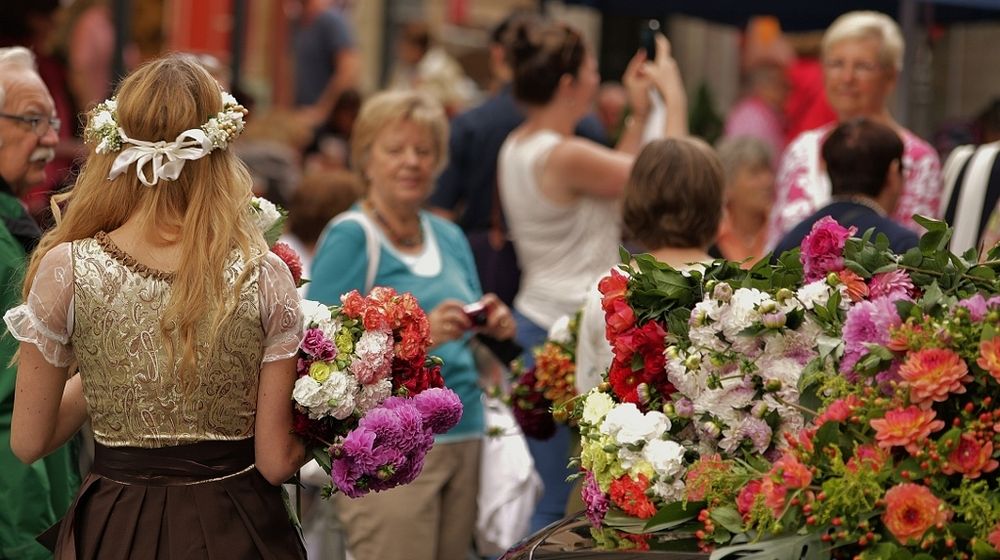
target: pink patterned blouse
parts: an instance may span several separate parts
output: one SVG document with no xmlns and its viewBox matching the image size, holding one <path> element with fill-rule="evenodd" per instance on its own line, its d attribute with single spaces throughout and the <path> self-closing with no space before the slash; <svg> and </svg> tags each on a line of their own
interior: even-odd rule
<svg viewBox="0 0 1000 560">
<path fill-rule="evenodd" d="M 768 226 L 768 249 L 773 248 L 783 235 L 829 201 L 831 194 L 829 178 L 820 166 L 822 142 L 836 124 L 832 124 L 804 132 L 791 142 L 783 154 L 776 181 L 776 196 Z M 903 164 L 905 168 L 905 178 L 904 189 L 898 206 L 892 216 L 895 221 L 921 234 L 922 228 L 912 220 L 912 215 L 917 214 L 937 218 L 940 211 L 940 199 L 943 187 L 940 162 L 937 154 L 930 145 L 906 129 L 901 129 L 904 147 Z"/>
</svg>

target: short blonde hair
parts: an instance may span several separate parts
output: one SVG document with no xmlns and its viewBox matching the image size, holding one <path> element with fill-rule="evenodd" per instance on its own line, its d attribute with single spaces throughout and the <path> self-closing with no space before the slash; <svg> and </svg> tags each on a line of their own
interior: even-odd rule
<svg viewBox="0 0 1000 560">
<path fill-rule="evenodd" d="M 821 47 L 821 51 L 824 57 L 832 46 L 845 40 L 855 40 L 867 38 L 872 38 L 880 41 L 878 56 L 880 62 L 883 66 L 893 68 L 898 72 L 902 72 L 905 44 L 900 28 L 893 19 L 883 13 L 872 11 L 852 11 L 838 17 L 828 28 L 823 37 Z"/>
<path fill-rule="evenodd" d="M 364 173 L 364 169 L 370 156 L 372 146 L 377 136 L 385 129 L 397 123 L 407 121 L 420 125 L 430 132 L 435 150 L 435 174 L 440 173 L 446 165 L 448 150 L 448 122 L 443 108 L 440 103 L 427 95 L 413 91 L 396 91 L 379 92 L 363 103 L 351 134 L 351 152 L 352 166 L 359 173 L 365 190 L 370 185 Z"/>
</svg>

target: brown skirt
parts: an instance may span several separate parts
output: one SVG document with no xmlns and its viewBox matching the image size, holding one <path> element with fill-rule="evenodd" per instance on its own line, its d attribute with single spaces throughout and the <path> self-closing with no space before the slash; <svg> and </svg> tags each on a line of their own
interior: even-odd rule
<svg viewBox="0 0 1000 560">
<path fill-rule="evenodd" d="M 72 560 L 153 558 L 158 559 L 305 559 L 305 552 L 300 533 L 292 522 L 284 503 L 281 488 L 269 484 L 254 466 L 254 444 L 252 439 L 238 441 L 208 441 L 187 445 L 153 449 L 128 447 L 115 448 L 96 445 L 93 471 L 84 481 L 75 501 L 62 521 L 40 537 L 40 541 L 55 550 L 55 558 Z"/>
</svg>

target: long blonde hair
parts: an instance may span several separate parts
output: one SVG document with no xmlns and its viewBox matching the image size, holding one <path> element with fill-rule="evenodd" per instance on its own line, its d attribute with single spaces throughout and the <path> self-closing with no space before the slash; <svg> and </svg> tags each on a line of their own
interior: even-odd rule
<svg viewBox="0 0 1000 560">
<path fill-rule="evenodd" d="M 28 265 L 24 287 L 25 300 L 42 258 L 58 244 L 93 237 L 96 233 L 114 231 L 136 214 L 151 238 L 178 236 L 183 257 L 173 277 L 169 300 L 161 318 L 161 331 L 172 360 L 179 348 L 181 378 L 189 380 L 199 365 L 198 329 L 209 328 L 208 351 L 213 347 L 220 327 L 235 306 L 236 297 L 249 272 L 267 250 L 262 234 L 254 227 L 249 213 L 252 179 L 242 162 L 229 150 L 217 149 L 201 159 L 187 162 L 177 179 L 147 187 L 139 181 L 132 166 L 112 180 L 107 179 L 117 152 L 97 154 L 92 147 L 73 188 L 52 198 L 58 224 L 43 236 Z M 129 137 L 147 141 L 172 140 L 182 131 L 197 128 L 222 109 L 220 88 L 206 71 L 187 57 L 172 55 L 149 62 L 128 76 L 117 90 L 117 121 Z M 242 254 L 246 267 L 234 286 L 228 285 L 224 274 L 236 248 Z M 60 213 L 57 206 L 64 203 L 65 211 Z"/>
</svg>

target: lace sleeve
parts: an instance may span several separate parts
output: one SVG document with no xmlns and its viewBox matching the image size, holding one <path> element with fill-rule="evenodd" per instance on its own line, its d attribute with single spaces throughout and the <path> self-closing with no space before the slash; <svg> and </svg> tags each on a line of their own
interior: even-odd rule
<svg viewBox="0 0 1000 560">
<path fill-rule="evenodd" d="M 265 333 L 263 362 L 268 362 L 288 358 L 295 355 L 302 337 L 303 323 L 300 305 L 301 301 L 287 266 L 275 255 L 269 252 L 261 263 L 259 280 L 260 292 L 261 318 Z"/>
<path fill-rule="evenodd" d="M 26 302 L 7 311 L 4 317 L 9 332 L 19 341 L 34 344 L 49 363 L 58 367 L 68 366 L 75 358 L 70 341 L 73 328 L 74 279 L 70 243 L 62 243 L 49 251 L 41 261 Z"/>
</svg>

